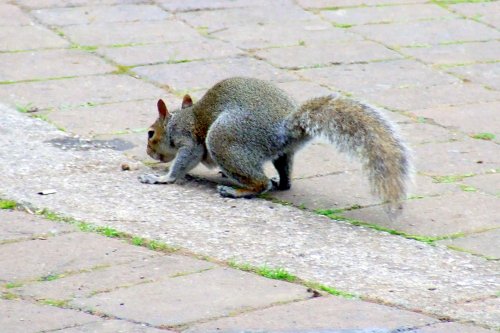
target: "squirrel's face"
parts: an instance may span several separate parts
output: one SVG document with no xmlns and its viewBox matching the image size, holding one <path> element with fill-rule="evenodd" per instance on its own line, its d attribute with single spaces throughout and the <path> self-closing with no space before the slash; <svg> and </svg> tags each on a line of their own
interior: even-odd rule
<svg viewBox="0 0 500 333">
<path fill-rule="evenodd" d="M 158 118 L 149 129 L 148 131 L 147 154 L 154 159 L 159 160 L 162 162 L 168 162 L 174 159 L 176 152 L 170 146 L 168 140 L 168 136 L 166 132 L 167 125 L 171 115 L 169 114 L 165 104 L 162 100 L 158 100 L 158 108 L 159 116 Z"/>
</svg>

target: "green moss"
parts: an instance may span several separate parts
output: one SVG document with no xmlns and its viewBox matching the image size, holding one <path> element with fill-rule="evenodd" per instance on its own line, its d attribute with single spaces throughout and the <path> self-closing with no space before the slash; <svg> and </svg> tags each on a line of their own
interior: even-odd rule
<svg viewBox="0 0 500 333">
<path fill-rule="evenodd" d="M 17 207 L 17 203 L 15 201 L 9 200 L 0 200 L 0 209 L 15 209 Z"/>
<path fill-rule="evenodd" d="M 2 293 L 0 298 L 7 300 L 14 300 L 19 298 L 19 296 L 17 294 L 9 292 L 4 292 Z"/>
<path fill-rule="evenodd" d="M 477 192 L 478 190 L 474 187 L 463 184 L 460 184 L 459 186 L 462 191 L 467 192 Z"/>
<path fill-rule="evenodd" d="M 18 282 L 10 282 L 8 283 L 7 283 L 3 286 L 7 289 L 10 289 L 17 288 L 22 286 L 22 283 Z"/>
<path fill-rule="evenodd" d="M 471 138 L 477 139 L 490 141 L 495 139 L 495 135 L 492 133 L 482 132 L 484 133 L 478 133 L 470 136 L 473 137 Z"/>
<path fill-rule="evenodd" d="M 51 274 L 44 276 L 38 279 L 38 281 L 44 281 L 42 282 L 52 281 L 56 280 L 65 276 L 64 274 Z"/>
<path fill-rule="evenodd" d="M 111 73 L 114 74 L 121 75 L 124 74 L 130 74 L 133 67 L 134 66 L 117 65 L 117 69 Z"/>
<path fill-rule="evenodd" d="M 76 44 L 72 44 L 70 48 L 72 49 L 76 49 L 85 51 L 90 52 L 96 51 L 98 48 L 97 46 L 83 45 Z"/>
<path fill-rule="evenodd" d="M 57 307 L 64 308 L 68 306 L 69 300 L 65 300 L 49 299 L 43 299 L 38 301 L 43 304 Z"/>
<path fill-rule="evenodd" d="M 476 174 L 470 173 L 467 174 L 457 175 L 433 176 L 432 175 L 433 182 L 436 183 L 454 183 L 462 180 L 466 178 L 474 176 Z"/>
<path fill-rule="evenodd" d="M 228 261 L 228 265 L 233 268 L 249 272 L 252 272 L 267 278 L 287 281 L 289 282 L 293 282 L 299 279 L 282 268 L 271 268 L 267 266 L 256 267 L 248 264 L 243 264 L 237 263 L 233 261 Z"/>
<path fill-rule="evenodd" d="M 332 23 L 334 27 L 345 29 L 350 28 L 354 25 L 350 24 L 340 23 L 334 23 L 336 22 Z"/>
</svg>

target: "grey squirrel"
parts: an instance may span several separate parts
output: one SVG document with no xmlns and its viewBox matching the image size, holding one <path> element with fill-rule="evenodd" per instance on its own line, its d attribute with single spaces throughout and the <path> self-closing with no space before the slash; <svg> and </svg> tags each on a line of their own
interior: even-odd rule
<svg viewBox="0 0 500 333">
<path fill-rule="evenodd" d="M 181 108 L 171 113 L 167 109 L 165 103 L 160 99 L 157 104 L 159 116 L 148 132 L 147 152 L 152 158 L 165 162 L 174 160 L 167 175 L 144 174 L 138 177 L 142 183 L 169 184 L 181 179 L 200 162 L 209 167 L 218 166 L 225 175 L 239 184 L 239 188 L 219 185 L 217 190 L 222 196 L 235 198 L 252 197 L 270 190 L 286 190 L 290 188 L 293 157 L 295 152 L 314 137 L 323 136 L 341 151 L 360 157 L 368 174 L 373 192 L 389 203 L 391 208 L 396 208 L 398 202 L 406 197 L 407 186 L 411 173 L 410 153 L 390 122 L 376 109 L 352 99 L 336 94 L 312 99 L 299 106 L 282 90 L 268 82 L 254 78 L 234 77 L 218 82 L 195 104 L 189 95 L 184 96 Z M 278 172 L 279 180 L 269 179 L 263 172 L 263 164 L 271 160 Z"/>
</svg>

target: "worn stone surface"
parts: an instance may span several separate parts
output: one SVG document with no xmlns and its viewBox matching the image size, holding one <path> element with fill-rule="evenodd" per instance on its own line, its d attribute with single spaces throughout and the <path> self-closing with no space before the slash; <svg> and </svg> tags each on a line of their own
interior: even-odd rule
<svg viewBox="0 0 500 333">
<path fill-rule="evenodd" d="M 380 225 L 389 228 L 403 231 L 409 234 L 415 235 L 442 236 L 458 233 L 465 233 L 482 231 L 486 229 L 496 228 L 500 227 L 500 220 L 497 215 L 493 215 L 490 213 L 498 211 L 499 199 L 493 196 L 475 193 L 464 192 L 448 193 L 440 196 L 407 201 L 404 206 L 404 210 L 398 218 L 391 221 L 389 217 L 380 207 L 372 207 L 345 212 L 345 216 Z M 454 205 L 445 205 L 449 200 L 453 200 Z"/>
<path fill-rule="evenodd" d="M 97 23 L 86 25 L 63 26 L 61 29 L 73 42 L 83 45 L 118 45 L 134 43 L 154 43 L 180 41 L 188 39 L 192 40 L 196 40 L 199 36 L 197 32 L 181 21 L 146 21 L 128 22 L 106 23 Z M 107 33 L 100 33 L 105 30 Z"/>
<path fill-rule="evenodd" d="M 283 48 L 274 48 L 258 51 L 256 54 L 260 57 L 279 67 L 286 68 L 296 68 L 322 66 L 341 63 L 350 63 L 380 60 L 396 59 L 402 56 L 376 43 L 368 41 L 354 41 L 349 43 L 321 43 L 321 47 L 314 45 L 307 44 L 303 46 L 294 46 Z"/>
<path fill-rule="evenodd" d="M 90 105 L 104 103 L 121 102 L 144 99 L 156 99 L 165 95 L 164 91 L 146 82 L 128 76 L 120 75 L 104 75 L 100 76 L 92 76 L 42 82 L 33 82 L 10 85 L 0 85 L 0 99 L 13 105 L 24 106 L 28 105 L 32 108 L 42 109 L 49 108 L 66 108 L 84 105 Z"/>
<path fill-rule="evenodd" d="M 441 20 L 399 23 L 353 27 L 349 31 L 357 32 L 369 38 L 391 46 L 401 46 L 425 44 L 434 44 L 457 41 L 477 41 L 495 39 L 499 38 L 500 32 L 484 25 L 470 20 L 458 19 L 454 20 Z M 414 31 L 420 32 L 416 35 Z"/>
<path fill-rule="evenodd" d="M 500 91 L 500 62 L 490 64 L 479 64 L 450 68 L 449 71 L 459 76 L 467 79 L 473 82 L 481 84 Z"/>
<path fill-rule="evenodd" d="M 101 6 L 88 6 L 64 8 L 41 9 L 32 11 L 33 15 L 45 24 L 58 26 L 73 25 L 83 25 L 96 23 L 140 21 L 145 20 L 152 21 L 163 20 L 170 17 L 171 15 L 155 5 L 137 5 L 131 4 L 129 5 Z"/>
<path fill-rule="evenodd" d="M 121 320 L 102 320 L 79 326 L 62 329 L 57 331 L 59 333 L 88 333 L 92 332 L 107 333 L 164 333 L 172 333 L 174 332 L 169 330 L 163 329 L 159 329 L 148 326 L 144 324 L 137 324 Z"/>
<path fill-rule="evenodd" d="M 416 48 L 405 48 L 400 51 L 418 59 L 426 63 L 440 65 L 464 64 L 474 62 L 496 61 L 500 59 L 500 42 L 494 40 L 492 41 L 445 45 L 436 45 L 428 47 Z"/>
<path fill-rule="evenodd" d="M 60 7 L 74 7 L 86 5 L 106 5 L 129 4 L 137 4 L 146 3 L 150 1 L 144 0 L 67 0 L 63 2 L 56 0 L 15 0 L 19 4 L 29 8 L 37 8 Z"/>
<path fill-rule="evenodd" d="M 300 75 L 316 82 L 332 87 L 346 91 L 359 93 L 378 92 L 384 91 L 392 88 L 419 87 L 458 83 L 458 79 L 450 75 L 443 72 L 433 70 L 415 61 L 409 60 L 394 60 L 396 61 L 377 62 L 366 64 L 353 64 L 342 66 L 336 66 L 325 68 L 311 69 L 307 69 L 299 71 Z"/>
<path fill-rule="evenodd" d="M 304 330 L 317 330 L 340 329 L 382 328 L 395 330 L 399 328 L 421 326 L 437 323 L 436 319 L 419 314 L 398 310 L 381 305 L 336 297 L 321 297 L 313 299 L 275 307 L 243 314 L 233 318 L 224 318 L 212 322 L 196 325 L 183 332 L 202 332 L 206 333 L 219 331 L 252 330 L 278 331 L 288 332 Z"/>
<path fill-rule="evenodd" d="M 428 2 L 424 0 L 298 0 L 297 3 L 305 8 L 327 8 L 359 6 L 365 5 L 368 6 L 384 5 L 391 4 L 396 4 L 411 3 L 409 4 Z"/>
<path fill-rule="evenodd" d="M 0 54 L 0 62 L 10 64 L 10 66 L 3 66 L 0 69 L 0 81 L 10 81 L 33 80 L 86 75 L 109 73 L 117 69 L 113 66 L 108 64 L 101 59 L 83 51 L 75 50 L 49 50 L 43 51 L 17 53 L 10 53 Z"/>
<path fill-rule="evenodd" d="M 500 196 L 500 173 L 496 173 L 486 174 L 464 179 L 463 182 L 467 185 L 472 186 L 480 191 L 482 191 L 493 195 Z"/>
<path fill-rule="evenodd" d="M 494 259 L 500 259 L 500 250 L 497 242 L 500 236 L 500 228 L 493 230 L 474 234 L 464 237 L 456 239 L 450 240 L 446 240 L 439 242 L 443 244 L 448 245 L 469 251 L 473 253 L 481 254 Z"/>
<path fill-rule="evenodd" d="M 238 311 L 267 306 L 276 303 L 308 298 L 309 294 L 304 286 L 294 285 L 280 281 L 274 281 L 236 270 L 219 268 L 194 275 L 182 276 L 148 284 L 142 284 L 85 299 L 75 299 L 72 304 L 80 307 L 97 309 L 102 312 L 130 320 L 145 322 L 158 326 L 162 325 L 167 326 L 184 324 L 199 320 L 225 316 Z M 137 295 L 143 295 L 139 299 Z M 145 304 L 144 299 L 149 300 Z"/>
<path fill-rule="evenodd" d="M 43 238 L 69 232 L 75 231 L 76 228 L 67 224 L 47 221 L 37 216 L 27 214 L 15 211 L 5 210 L 0 210 L 0 243 L 13 240 L 37 238 Z"/>
<path fill-rule="evenodd" d="M 3 314 L 0 317 L 0 326 L 4 332 L 19 332 L 34 333 L 44 331 L 55 330 L 64 328 L 70 326 L 80 325 L 93 322 L 99 320 L 98 318 L 84 313 L 67 309 L 61 309 L 46 305 L 39 305 L 20 300 L 6 300 L 0 299 L 0 312 Z"/>
<path fill-rule="evenodd" d="M 466 3 L 450 5 L 451 9 L 459 13 L 491 25 L 497 28 L 500 26 L 500 4 L 495 1 L 490 2 L 480 3 Z"/>
<path fill-rule="evenodd" d="M 335 28 L 328 24 L 323 22 L 311 21 L 296 21 L 289 22 L 262 24 L 249 24 L 231 27 L 231 29 L 223 29 L 215 32 L 210 35 L 230 42 L 239 47 L 245 49 L 255 49 L 271 47 L 277 47 L 327 43 L 347 41 L 360 40 L 359 36 L 348 32 L 343 29 Z"/>
<path fill-rule="evenodd" d="M 98 266 L 127 262 L 135 259 L 153 257 L 158 254 L 139 247 L 131 247 L 122 241 L 106 239 L 102 236 L 91 234 L 79 234 L 69 233 L 69 234 L 50 237 L 44 240 L 34 240 L 0 245 L 2 250 L 0 254 L 0 264 L 4 267 L 9 267 L 9 270 L 0 272 L 0 280 L 7 281 L 14 281 L 36 279 L 45 276 L 92 268 Z M 16 265 L 19 256 L 23 258 L 23 265 Z"/>
<path fill-rule="evenodd" d="M 60 299 L 67 300 L 75 298 L 83 298 L 92 296 L 101 293 L 105 293 L 122 287 L 129 287 L 135 285 L 160 281 L 179 275 L 188 275 L 201 271 L 214 268 L 215 265 L 205 261 L 197 260 L 187 257 L 174 255 L 166 256 L 146 257 L 124 263 L 117 263 L 112 266 L 72 275 L 49 281 L 40 282 L 24 285 L 18 288 L 12 289 L 13 292 L 23 296 L 35 297 L 37 299 Z"/>
<path fill-rule="evenodd" d="M 96 51 L 105 56 L 122 65 L 131 66 L 164 63 L 173 63 L 187 61 L 238 56 L 243 52 L 227 43 L 216 40 L 208 40 L 203 39 L 196 43 L 191 41 L 160 44 L 142 45 L 114 48 L 100 48 Z"/>
<path fill-rule="evenodd" d="M 24 26 L 5 26 L 0 29 L 0 39 L 3 43 L 0 43 L 0 51 L 10 51 L 29 50 L 41 48 L 66 47 L 70 45 L 68 42 L 56 34 L 45 28 L 38 25 L 28 25 Z"/>
<path fill-rule="evenodd" d="M 212 257 L 260 266 L 282 267 L 306 280 L 312 280 L 373 299 L 411 309 L 424 309 L 429 313 L 440 316 L 447 315 L 450 302 L 489 297 L 497 292 L 498 284 L 494 276 L 498 270 L 497 263 L 441 247 L 433 247 L 412 240 L 338 222 L 307 212 L 261 200 L 239 200 L 219 198 L 212 185 L 190 182 L 183 185 L 156 186 L 140 184 L 135 177 L 144 171 L 123 172 L 119 170 L 120 163 L 126 160 L 121 154 L 103 149 L 67 151 L 53 146 L 47 140 L 64 136 L 45 123 L 3 108 L 2 132 L 0 147 L 10 146 L 8 158 L 0 149 L 0 172 L 5 175 L 3 189 L 13 199 L 44 207 L 100 225 L 107 225 L 138 236 L 158 239 Z M 471 197 L 456 202 L 459 207 L 477 207 L 479 211 L 473 218 L 491 220 L 497 198 L 492 197 L 488 201 L 481 198 L 471 206 Z M 443 221 L 449 221 L 450 214 L 446 207 L 453 213 L 457 211 L 443 203 L 450 201 L 444 195 L 441 203 L 432 197 L 432 202 L 437 204 L 435 211 L 445 217 Z M 49 183 L 58 191 L 58 195 L 39 197 L 34 189 Z M 475 312 L 471 316 L 476 323 L 495 325 L 490 317 Z M 25 158 L 25 149 L 37 149 L 37 162 Z M 454 311 L 454 319 L 469 319 L 466 311 Z M 28 127 L 31 133 L 27 137 L 16 133 L 25 133 Z M 468 219 L 476 225 L 486 222 Z M 12 167 L 25 162 L 23 169 Z M 427 204 L 423 209 L 432 210 Z M 24 187 L 17 186 L 23 181 Z"/>
<path fill-rule="evenodd" d="M 179 91 L 205 89 L 210 87 L 222 79 L 234 76 L 253 76 L 277 82 L 290 81 L 295 79 L 295 77 L 262 61 L 255 60 L 250 58 L 229 58 L 222 61 L 213 60 L 178 64 L 170 64 L 136 67 L 133 71 L 144 77 L 161 84 L 167 85 L 172 89 Z"/>
<path fill-rule="evenodd" d="M 500 123 L 500 114 L 498 111 L 500 108 L 500 102 L 492 102 L 490 103 L 486 103 L 447 107 L 434 108 L 418 110 L 412 110 L 412 113 L 420 117 L 431 119 L 440 125 L 442 125 L 454 130 L 458 130 L 471 135 L 481 133 L 492 133 L 499 137 L 500 137 L 500 130 L 497 125 Z"/>
<path fill-rule="evenodd" d="M 5 3 L 0 5 L 0 26 L 16 26 L 29 25 L 33 23 L 29 16 L 22 12 L 19 7 L 9 4 Z"/>
<path fill-rule="evenodd" d="M 311 98 L 329 95 L 333 91 L 314 82 L 294 81 L 290 81 L 288 82 L 278 83 L 277 86 L 282 89 L 292 97 L 299 103 L 302 103 L 306 101 Z"/>
<path fill-rule="evenodd" d="M 457 323 L 451 323 L 440 323 L 427 326 L 419 328 L 418 332 L 423 333 L 440 333 L 444 332 L 449 333 L 493 333 L 494 331 L 475 326 L 459 324 Z"/>
<path fill-rule="evenodd" d="M 414 21 L 418 20 L 435 18 L 448 18 L 457 15 L 454 15 L 448 11 L 434 4 L 411 4 L 413 5 L 397 6 L 359 7 L 357 8 L 341 8 L 334 10 L 321 11 L 321 15 L 327 19 L 335 23 L 342 24 L 355 25 L 375 23 L 385 23 Z"/>
</svg>

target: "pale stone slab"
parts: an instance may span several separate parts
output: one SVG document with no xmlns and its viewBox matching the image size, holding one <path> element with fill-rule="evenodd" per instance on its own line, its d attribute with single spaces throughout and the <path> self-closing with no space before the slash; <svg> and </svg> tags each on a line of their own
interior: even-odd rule
<svg viewBox="0 0 500 333">
<path fill-rule="evenodd" d="M 34 304 L 21 300 L 6 300 L 0 299 L 0 326 L 3 332 L 18 332 L 33 333 L 50 331 L 76 325 L 80 325 L 100 320 L 99 317 L 80 312 L 67 309 L 63 309 L 51 306 Z"/>
<path fill-rule="evenodd" d="M 175 42 L 163 44 L 139 45 L 127 47 L 103 48 L 99 48 L 97 52 L 104 55 L 116 62 L 123 65 L 131 66 L 164 63 L 172 63 L 196 60 L 231 57 L 242 55 L 242 51 L 227 43 L 213 39 L 202 39 L 199 41 L 193 41 Z"/>
<path fill-rule="evenodd" d="M 298 4 L 305 8 L 309 8 L 313 9 L 320 8 L 334 8 L 341 7 L 364 6 L 372 6 L 392 4 L 417 3 L 421 3 L 428 2 L 425 0 L 297 0 Z"/>
<path fill-rule="evenodd" d="M 489 102 L 500 100 L 500 92 L 488 90 L 477 84 L 467 83 L 465 84 L 453 84 L 430 86 L 414 86 L 399 88 L 390 88 L 382 92 L 376 91 L 363 91 L 357 92 L 358 96 L 366 100 L 393 110 L 398 110 L 409 111 L 417 109 L 432 108 L 448 106 L 454 106 L 466 104 Z"/>
<path fill-rule="evenodd" d="M 197 32 L 186 24 L 178 20 L 174 21 L 168 20 L 166 21 L 148 21 L 105 23 L 98 23 L 87 25 L 78 25 L 61 27 L 61 29 L 72 41 L 81 45 L 118 45 L 136 43 L 153 43 L 191 40 L 195 41 L 197 38 L 201 38 Z"/>
<path fill-rule="evenodd" d="M 97 135 L 110 134 L 118 135 L 128 132 L 138 132 L 145 133 L 158 116 L 157 106 L 156 108 L 157 99 L 150 99 L 146 100 L 114 103 L 89 106 L 80 106 L 62 109 L 58 109 L 45 113 L 45 116 L 52 122 L 70 132 L 80 135 L 92 137 Z M 170 106 L 178 108 L 181 102 L 178 97 L 166 93 L 161 97 Z"/>
<path fill-rule="evenodd" d="M 63 1 L 57 0 L 16 0 L 17 3 L 23 6 L 30 8 L 37 8 L 60 7 L 73 7 L 91 5 L 108 5 L 131 4 L 140 4 L 151 3 L 147 0 L 67 0 Z"/>
<path fill-rule="evenodd" d="M 404 22 L 426 19 L 447 18 L 458 16 L 434 4 L 416 4 L 389 6 L 368 7 L 346 8 L 341 8 L 333 10 L 322 11 L 320 12 L 323 17 L 335 23 L 353 25 L 357 25 L 379 23 Z"/>
<path fill-rule="evenodd" d="M 288 82 L 278 83 L 277 86 L 282 89 L 292 97 L 300 104 L 312 98 L 317 97 L 324 96 L 332 94 L 333 91 L 318 84 L 313 82 L 305 81 L 290 81 Z"/>
<path fill-rule="evenodd" d="M 31 13 L 43 23 L 47 25 L 57 26 L 74 25 L 84 25 L 96 23 L 124 22 L 135 21 L 152 21 L 163 20 L 171 17 L 171 15 L 155 5 L 132 5 L 96 6 L 88 6 L 64 8 L 55 8 L 34 10 Z"/>
<path fill-rule="evenodd" d="M 336 43 L 336 42 L 314 45 L 294 46 L 283 48 L 274 48 L 257 51 L 256 54 L 260 57 L 267 60 L 274 65 L 285 68 L 296 68 L 322 66 L 343 63 L 347 64 L 351 63 L 402 58 L 399 54 L 376 43 L 369 41 L 354 41 L 352 42 Z"/>
<path fill-rule="evenodd" d="M 467 185 L 472 186 L 480 191 L 488 193 L 493 195 L 500 196 L 500 173 L 496 173 L 486 174 L 464 179 L 463 183 Z"/>
<path fill-rule="evenodd" d="M 441 20 L 399 23 L 352 27 L 350 30 L 361 34 L 369 38 L 388 45 L 397 46 L 417 45 L 426 44 L 435 44 L 460 41 L 480 41 L 500 38 L 500 32 L 484 25 L 470 20 L 462 19 L 454 20 Z"/>
<path fill-rule="evenodd" d="M 479 42 L 445 45 L 436 45 L 428 47 L 416 48 L 405 48 L 400 51 L 429 64 L 442 65 L 448 65 L 469 63 L 476 62 L 484 62 L 500 60 L 500 41 L 494 41 Z"/>
<path fill-rule="evenodd" d="M 5 26 L 0 29 L 0 51 L 10 51 L 29 50 L 43 48 L 56 48 L 69 46 L 69 43 L 65 40 L 49 30 L 43 27 L 36 25 L 29 25 L 25 26 Z"/>
<path fill-rule="evenodd" d="M 0 81 L 14 81 L 55 78 L 109 73 L 117 68 L 108 64 L 98 57 L 89 53 L 77 50 L 49 50 L 18 53 L 10 53 L 0 54 L 0 62 L 10 65 L 0 67 Z"/>
<path fill-rule="evenodd" d="M 436 319 L 420 314 L 371 303 L 345 299 L 338 297 L 321 297 L 313 299 L 256 311 L 193 326 L 184 332 L 189 333 L 199 332 L 208 333 L 221 331 L 226 332 L 246 331 L 271 332 L 312 332 L 344 332 L 345 329 L 350 329 L 346 333 L 354 329 L 368 329 L 367 333 L 375 328 L 392 330 L 396 331 L 405 328 L 437 323 Z"/>
<path fill-rule="evenodd" d="M 184 324 L 199 320 L 229 315 L 240 310 L 268 306 L 274 303 L 308 298 L 309 294 L 305 287 L 275 280 L 271 280 L 248 273 L 242 272 L 236 270 L 220 268 L 193 275 L 182 276 L 148 284 L 139 285 L 99 295 L 86 299 L 78 299 L 71 301 L 73 305 L 89 309 L 95 309 L 99 311 L 130 320 L 145 322 L 157 326 L 163 325 L 167 326 Z M 147 304 L 143 301 L 147 299 Z"/>
<path fill-rule="evenodd" d="M 272 23 L 264 24 L 248 24 L 236 26 L 216 32 L 211 35 L 230 42 L 239 47 L 245 49 L 255 49 L 271 47 L 277 47 L 326 43 L 347 41 L 360 40 L 359 36 L 348 32 L 343 29 L 334 28 L 330 25 L 323 22 L 311 21 L 295 21 L 293 22 Z"/>
<path fill-rule="evenodd" d="M 254 7 L 250 10 L 245 8 L 233 8 L 217 10 L 199 11 L 179 13 L 175 16 L 195 27 L 203 27 L 209 32 L 213 32 L 225 28 L 250 24 L 263 24 L 287 22 L 306 21 L 315 21 L 321 24 L 321 20 L 313 14 L 293 4 L 287 4 L 268 2 L 268 5 Z"/>
<path fill-rule="evenodd" d="M 498 28 L 500 27 L 500 4 L 496 0 L 491 2 L 477 3 L 465 3 L 450 5 L 451 9 L 459 13 L 480 21 L 487 23 Z"/>
<path fill-rule="evenodd" d="M 476 326 L 459 324 L 460 323 L 453 323 L 447 322 L 449 323 L 440 323 L 427 326 L 419 328 L 419 333 L 444 333 L 442 332 L 451 333 L 492 333 L 496 331 Z"/>
<path fill-rule="evenodd" d="M 38 299 L 56 299 L 65 300 L 69 299 L 90 297 L 100 293 L 105 293 L 116 289 L 129 287 L 135 285 L 160 281 L 179 275 L 188 275 L 201 271 L 211 269 L 217 266 L 208 262 L 194 259 L 184 256 L 171 255 L 149 258 L 143 258 L 133 261 L 91 271 L 67 276 L 54 280 L 24 285 L 12 290 L 17 294 Z"/>
<path fill-rule="evenodd" d="M 461 82 L 457 78 L 442 71 L 434 70 L 413 60 L 397 60 L 393 61 L 377 62 L 366 64 L 354 64 L 321 68 L 306 69 L 299 71 L 300 75 L 319 83 L 345 91 L 360 93 L 378 92 L 393 88 L 410 87 L 414 86 L 418 87 L 456 83 Z"/>
<path fill-rule="evenodd" d="M 63 223 L 59 223 L 45 220 L 41 217 L 17 211 L 5 210 L 0 210 L 0 243 L 6 241 L 13 240 L 37 238 L 43 238 L 69 232 L 76 231 L 76 228 L 70 225 Z"/>
<path fill-rule="evenodd" d="M 16 26 L 29 25 L 33 23 L 29 16 L 22 12 L 22 11 L 19 7 L 9 4 L 0 4 L 0 26 Z"/>
<path fill-rule="evenodd" d="M 484 85 L 497 90 L 500 90 L 500 62 L 489 64 L 477 64 L 452 68 L 449 69 L 449 71 L 456 74 L 461 77 L 465 78 L 475 83 L 483 84 Z"/>
<path fill-rule="evenodd" d="M 223 61 L 215 60 L 176 64 L 168 64 L 136 67 L 132 70 L 141 76 L 153 81 L 167 86 L 176 91 L 184 91 L 204 89 L 209 88 L 219 81 L 223 79 L 235 76 L 249 76 L 277 82 L 292 81 L 295 77 L 280 69 L 274 67 L 265 62 L 249 58 L 228 58 Z"/>
<path fill-rule="evenodd" d="M 159 254 L 140 247 L 131 246 L 122 241 L 88 233 L 72 233 L 64 235 L 50 237 L 45 240 L 34 240 L 1 245 L 0 258 L 0 265 L 9 269 L 0 271 L 0 280 L 7 281 L 13 281 L 35 279 L 51 274 L 58 274 L 66 272 L 93 268 L 93 267 L 126 262 L 137 259 L 154 257 Z M 19 265 L 19 258 L 23 258 L 23 265 Z"/>
<path fill-rule="evenodd" d="M 498 140 L 500 140 L 500 129 L 498 125 L 500 122 L 500 102 L 490 102 L 492 103 L 471 104 L 458 106 L 434 108 L 419 110 L 412 110 L 411 112 L 417 116 L 431 119 L 439 124 L 455 130 L 459 130 L 468 134 L 487 133 L 492 133 L 496 135 Z"/>
<path fill-rule="evenodd" d="M 167 1 L 163 0 L 158 1 L 162 7 L 170 11 L 196 11 L 231 8 L 244 7 L 266 6 L 271 3 L 267 0 L 171 0 Z M 287 5 L 292 4 L 292 0 L 274 0 L 271 4 L 280 4 Z"/>
<path fill-rule="evenodd" d="M 101 76 L 92 76 L 48 81 L 44 82 L 32 82 L 7 85 L 0 85 L 0 99 L 13 105 L 30 106 L 37 109 L 54 108 L 60 108 L 64 109 L 82 105 L 90 105 L 104 103 L 122 102 L 145 99 L 155 99 L 160 98 L 166 94 L 163 90 L 141 80 L 125 75 L 103 75 Z"/>
<path fill-rule="evenodd" d="M 473 234 L 457 239 L 440 241 L 439 243 L 456 247 L 475 253 L 483 255 L 493 259 L 500 259 L 500 228 L 494 230 Z"/>
<path fill-rule="evenodd" d="M 459 175 L 474 173 L 482 173 L 497 169 L 500 164 L 500 148 L 496 143 L 480 140 L 466 139 L 468 140 L 442 143 L 418 145 L 413 147 L 414 152 L 416 169 L 421 172 L 431 175 L 438 175 L 442 176 L 454 174 Z"/>
<path fill-rule="evenodd" d="M 95 322 L 87 324 L 74 327 L 67 328 L 57 331 L 57 333 L 174 333 L 174 331 L 167 330 L 163 329 L 159 329 L 151 327 L 145 324 L 137 324 L 121 320 L 100 320 Z"/>
<path fill-rule="evenodd" d="M 349 211 L 344 214 L 348 217 L 358 219 L 366 222 L 373 223 L 392 229 L 403 231 L 409 234 L 431 236 L 444 236 L 462 232 L 467 233 L 481 231 L 490 228 L 500 228 L 500 221 L 498 217 L 500 213 L 500 199 L 492 196 L 478 193 L 458 192 L 439 196 L 407 201 L 401 214 L 398 218 L 391 221 L 381 207 L 372 207 Z"/>
</svg>

